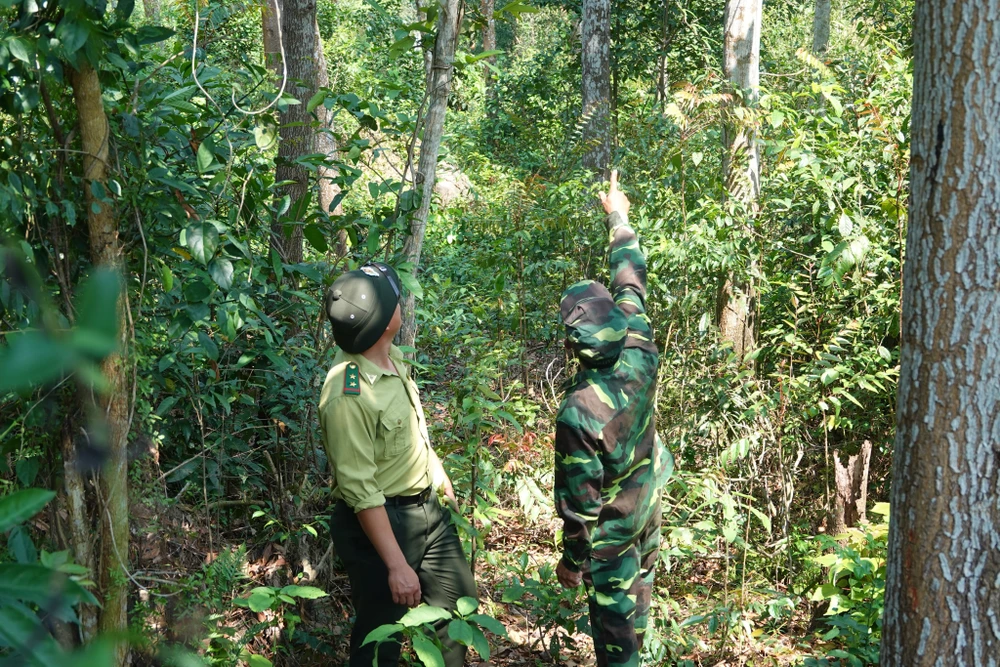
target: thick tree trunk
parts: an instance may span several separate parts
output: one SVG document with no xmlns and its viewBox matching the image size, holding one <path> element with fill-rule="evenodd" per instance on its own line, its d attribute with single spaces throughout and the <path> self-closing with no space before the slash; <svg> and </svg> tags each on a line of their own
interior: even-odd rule
<svg viewBox="0 0 1000 667">
<path fill-rule="evenodd" d="M 583 166 L 594 173 L 599 181 L 608 178 L 611 160 L 610 96 L 611 89 L 610 44 L 610 0 L 583 0 L 581 25 L 582 107 L 583 139 L 585 143 Z"/>
<path fill-rule="evenodd" d="M 814 10 L 812 51 L 818 55 L 825 53 L 828 47 L 830 34 L 831 0 L 815 0 Z"/>
<path fill-rule="evenodd" d="M 429 102 L 420 149 L 420 154 L 416 178 L 416 186 L 420 191 L 421 196 L 419 208 L 411 216 L 410 233 L 404 244 L 403 261 L 411 264 L 415 272 L 419 269 L 421 252 L 435 184 L 437 161 L 444 130 L 444 125 L 453 72 L 453 62 L 461 21 L 461 3 L 457 0 L 442 0 L 441 4 L 428 89 Z M 415 303 L 413 293 L 407 293 L 403 306 L 403 322 L 399 337 L 402 344 L 412 346 L 416 338 Z"/>
<path fill-rule="evenodd" d="M 884 621 L 880 664 L 884 667 L 997 667 L 1000 663 L 1000 395 L 1000 235 L 1000 134 L 995 129 L 1000 99 L 1000 0 L 918 0 L 915 10 L 910 217 L 904 268 L 903 323 Z"/>
<path fill-rule="evenodd" d="M 846 456 L 843 460 L 841 452 L 835 451 L 833 457 L 836 493 L 830 523 L 830 535 L 835 536 L 842 534 L 849 528 L 867 520 L 867 491 L 872 450 L 872 442 L 865 440 L 857 454 Z"/>
<path fill-rule="evenodd" d="M 280 114 L 279 151 L 276 166 L 276 181 L 288 183 L 281 188 L 281 194 L 289 197 L 291 204 L 289 210 L 272 223 L 271 244 L 285 263 L 301 263 L 303 256 L 303 219 L 310 208 L 307 204 L 312 196 L 309 170 L 294 163 L 298 158 L 313 152 L 316 143 L 312 117 L 306 110 L 306 104 L 316 91 L 317 74 L 316 51 L 316 0 L 281 0 L 281 25 L 288 80 L 285 90 L 302 103 L 288 106 L 286 111 Z"/>
<path fill-rule="evenodd" d="M 741 106 L 755 106 L 759 91 L 759 62 L 762 9 L 761 0 L 727 0 L 724 17 L 724 72 L 734 91 L 732 98 L 723 108 L 723 176 L 730 199 L 740 204 L 740 213 L 751 216 L 756 209 L 759 192 L 759 156 L 753 124 L 737 113 Z M 722 340 L 731 344 L 739 360 L 755 346 L 755 328 L 753 318 L 754 289 L 751 283 L 744 281 L 729 273 L 723 278 L 717 296 L 717 319 Z"/>
<path fill-rule="evenodd" d="M 129 416 L 126 363 L 127 337 L 122 326 L 119 351 L 110 355 L 103 361 L 101 369 L 109 384 L 108 392 L 98 398 L 97 405 L 106 423 L 107 447 L 107 461 L 101 473 L 99 506 L 101 528 L 101 570 L 99 574 L 103 601 L 100 625 L 101 633 L 123 633 L 127 628 L 127 574 L 129 549 L 129 522 L 127 476 L 127 443 Z M 93 184 L 100 184 L 102 190 L 106 186 L 109 154 L 110 133 L 97 72 L 87 63 L 71 73 L 71 82 L 78 114 L 83 157 L 83 178 L 88 217 L 88 225 L 91 259 L 95 266 L 107 267 L 123 273 L 124 267 L 115 212 L 109 204 L 93 196 Z M 123 665 L 127 660 L 127 646 L 123 641 L 117 650 L 116 664 Z M 118 307 L 119 314 L 127 311 L 127 297 L 123 282 Z"/>
</svg>

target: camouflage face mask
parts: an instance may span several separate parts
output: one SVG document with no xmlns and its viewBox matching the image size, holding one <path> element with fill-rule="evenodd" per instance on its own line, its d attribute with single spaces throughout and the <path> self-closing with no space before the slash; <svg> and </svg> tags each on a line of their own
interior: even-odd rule
<svg viewBox="0 0 1000 667">
<path fill-rule="evenodd" d="M 624 315 L 605 286 L 595 281 L 585 280 L 572 285 L 564 292 L 560 306 L 562 320 L 566 328 L 567 343 L 585 366 L 598 368 L 612 365 L 619 357 L 624 346 L 627 334 L 627 323 Z"/>
</svg>

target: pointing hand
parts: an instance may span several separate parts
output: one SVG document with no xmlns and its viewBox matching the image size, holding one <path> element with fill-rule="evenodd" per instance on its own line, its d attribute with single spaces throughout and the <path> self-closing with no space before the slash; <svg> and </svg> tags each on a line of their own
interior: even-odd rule
<svg viewBox="0 0 1000 667">
<path fill-rule="evenodd" d="M 602 205 L 605 211 L 609 215 L 614 212 L 618 212 L 627 217 L 630 207 L 630 203 L 625 194 L 618 189 L 618 174 L 617 170 L 612 170 L 610 180 L 610 185 L 608 193 L 599 193 L 599 197 Z"/>
</svg>

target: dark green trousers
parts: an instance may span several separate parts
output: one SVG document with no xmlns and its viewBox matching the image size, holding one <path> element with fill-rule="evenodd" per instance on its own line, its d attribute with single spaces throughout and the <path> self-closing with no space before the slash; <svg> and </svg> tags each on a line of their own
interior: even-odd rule
<svg viewBox="0 0 1000 667">
<path fill-rule="evenodd" d="M 460 597 L 477 597 L 475 582 L 450 515 L 432 495 L 429 501 L 419 504 L 395 506 L 387 502 L 386 509 L 391 526 L 401 550 L 420 580 L 422 602 L 453 611 Z M 337 553 L 344 564 L 350 580 L 356 620 L 352 630 L 350 667 L 372 667 L 375 657 L 375 645 L 360 646 L 367 635 L 381 625 L 396 623 L 407 612 L 407 606 L 394 604 L 388 582 L 388 570 L 362 528 L 353 510 L 341 501 L 335 505 L 331 524 L 332 536 Z M 438 625 L 438 636 L 445 648 L 444 656 L 447 667 L 462 667 L 467 649 L 447 636 L 447 621 Z M 398 667 L 400 646 L 392 640 L 383 642 L 378 651 L 378 667 Z"/>
</svg>

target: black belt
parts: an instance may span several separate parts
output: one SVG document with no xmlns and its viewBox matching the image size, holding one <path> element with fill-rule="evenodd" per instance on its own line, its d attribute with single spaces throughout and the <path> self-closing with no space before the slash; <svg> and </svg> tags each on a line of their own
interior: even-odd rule
<svg viewBox="0 0 1000 667">
<path fill-rule="evenodd" d="M 396 506 L 419 505 L 423 504 L 429 500 L 432 494 L 432 488 L 428 487 L 416 495 L 404 496 L 386 497 L 385 502 L 386 505 Z"/>
</svg>

